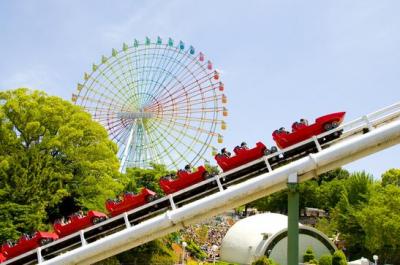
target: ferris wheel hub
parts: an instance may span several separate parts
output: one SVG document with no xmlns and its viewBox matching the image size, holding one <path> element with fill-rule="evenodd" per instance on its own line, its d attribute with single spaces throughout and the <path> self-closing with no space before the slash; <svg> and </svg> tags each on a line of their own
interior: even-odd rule
<svg viewBox="0 0 400 265">
<path fill-rule="evenodd" d="M 134 120 L 135 119 L 152 118 L 156 115 L 155 114 L 151 112 L 119 112 L 118 114 L 117 112 L 117 117 L 123 119 L 130 119 Z"/>
</svg>

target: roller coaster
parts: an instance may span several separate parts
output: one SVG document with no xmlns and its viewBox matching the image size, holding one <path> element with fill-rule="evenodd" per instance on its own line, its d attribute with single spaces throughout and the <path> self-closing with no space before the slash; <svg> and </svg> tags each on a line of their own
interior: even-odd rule
<svg viewBox="0 0 400 265">
<path fill-rule="evenodd" d="M 289 179 L 295 177 L 301 182 L 325 172 L 400 143 L 400 102 L 392 105 L 339 126 L 345 113 L 335 113 L 335 118 L 329 122 L 318 120 L 312 125 L 293 124 L 291 134 L 282 128 L 273 132 L 273 138 L 280 149 L 272 147 L 268 149 L 260 141 L 254 148 L 248 149 L 235 148 L 235 156 L 225 157 L 221 153 L 215 157 L 223 172 L 217 175 L 204 174 L 206 169 L 200 167 L 193 173 L 178 172 L 177 179 L 160 179 L 160 185 L 167 195 L 161 198 L 155 198 L 150 190 L 145 189 L 139 194 L 126 194 L 123 201 L 130 199 L 137 202 L 135 196 L 142 196 L 142 202 L 137 204 L 133 209 L 119 208 L 111 203 L 107 208 L 110 212 L 110 219 L 100 213 L 87 213 L 98 219 L 77 231 L 67 232 L 60 238 L 51 242 L 45 242 L 35 249 L 6 260 L 3 264 L 90 264 L 140 245 L 227 210 L 255 200 L 285 188 Z M 335 119 L 339 114 L 339 120 Z"/>
</svg>

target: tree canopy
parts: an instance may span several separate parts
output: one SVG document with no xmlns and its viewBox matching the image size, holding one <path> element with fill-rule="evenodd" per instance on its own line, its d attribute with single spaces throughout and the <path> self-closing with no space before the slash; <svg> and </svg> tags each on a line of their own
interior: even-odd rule
<svg viewBox="0 0 400 265">
<path fill-rule="evenodd" d="M 300 200 L 300 209 L 307 207 L 313 207 L 328 210 L 334 207 L 341 197 L 341 193 L 344 188 L 344 180 L 350 177 L 349 172 L 343 169 L 337 169 L 321 175 L 317 178 L 299 184 Z M 251 206 L 258 208 L 259 210 L 277 212 L 287 213 L 287 206 L 288 190 L 286 189 L 251 203 Z"/>
<path fill-rule="evenodd" d="M 159 179 L 163 176 L 170 174 L 175 174 L 176 172 L 168 170 L 165 165 L 163 165 L 152 163 L 150 168 L 142 169 L 144 168 L 127 168 L 126 172 L 126 176 L 129 181 L 125 188 L 128 191 L 139 192 L 141 188 L 145 187 L 155 192 L 160 195 L 164 194 L 159 185 Z"/>
<path fill-rule="evenodd" d="M 89 209 L 103 209 L 105 200 L 109 197 L 113 197 L 116 191 L 122 190 L 121 176 L 118 172 L 119 164 L 116 154 L 117 148 L 115 144 L 108 139 L 107 133 L 103 127 L 92 120 L 90 115 L 85 112 L 79 107 L 57 97 L 48 95 L 43 92 L 24 89 L 0 92 L 0 239 L 16 238 L 19 233 L 46 228 L 49 217 L 68 213 L 68 205 L 58 206 L 69 199 L 74 207 L 81 207 Z"/>
</svg>

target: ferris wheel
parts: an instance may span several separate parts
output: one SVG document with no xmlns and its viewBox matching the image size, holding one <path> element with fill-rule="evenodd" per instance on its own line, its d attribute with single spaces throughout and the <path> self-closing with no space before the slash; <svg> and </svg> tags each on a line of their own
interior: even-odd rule
<svg viewBox="0 0 400 265">
<path fill-rule="evenodd" d="M 222 118 L 229 114 L 226 108 L 227 98 L 224 92 L 224 85 L 220 80 L 220 73 L 214 69 L 211 61 L 205 58 L 203 53 L 196 53 L 193 46 L 186 47 L 182 41 L 175 43 L 171 38 L 164 42 L 159 36 L 154 42 L 147 38 L 142 42 L 135 40 L 129 44 L 124 43 L 121 50 L 113 49 L 110 57 L 102 56 L 99 64 L 93 64 L 91 73 L 85 73 L 83 82 L 78 84 L 77 91 L 72 96 L 72 101 L 81 106 L 106 128 L 112 140 L 116 142 L 119 148 L 118 155 L 121 163 L 120 172 L 124 171 L 128 167 L 149 167 L 151 163 L 165 164 L 168 168 L 176 169 L 186 164 L 196 165 L 200 160 L 207 160 L 207 151 L 211 149 L 215 153 L 214 140 L 222 144 L 223 137 L 220 131 L 226 129 L 226 124 Z"/>
</svg>

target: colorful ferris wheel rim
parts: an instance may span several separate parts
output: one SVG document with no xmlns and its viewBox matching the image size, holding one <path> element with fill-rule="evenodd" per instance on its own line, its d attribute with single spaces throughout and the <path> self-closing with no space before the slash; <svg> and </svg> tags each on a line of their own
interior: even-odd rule
<svg viewBox="0 0 400 265">
<path fill-rule="evenodd" d="M 147 38 L 142 42 L 135 40 L 129 44 L 124 43 L 121 50 L 113 49 L 110 57 L 102 56 L 100 64 L 93 64 L 91 74 L 84 73 L 84 82 L 77 85 L 77 92 L 72 95 L 72 101 L 83 107 L 99 122 L 108 130 L 110 136 L 117 144 L 119 148 L 118 155 L 121 161 L 121 172 L 127 167 L 148 167 L 153 163 L 165 164 L 168 168 L 177 169 L 186 164 L 196 165 L 200 160 L 207 160 L 208 156 L 206 152 L 211 148 L 215 151 L 213 141 L 216 137 L 218 143 L 222 143 L 222 135 L 218 130 L 224 130 L 227 126 L 221 117 L 229 115 L 226 108 L 227 96 L 223 94 L 224 86 L 220 79 L 219 71 L 214 70 L 211 61 L 207 60 L 202 52 L 196 53 L 193 46 L 186 47 L 182 41 L 176 43 L 171 39 L 165 42 L 159 37 L 154 42 Z"/>
</svg>

